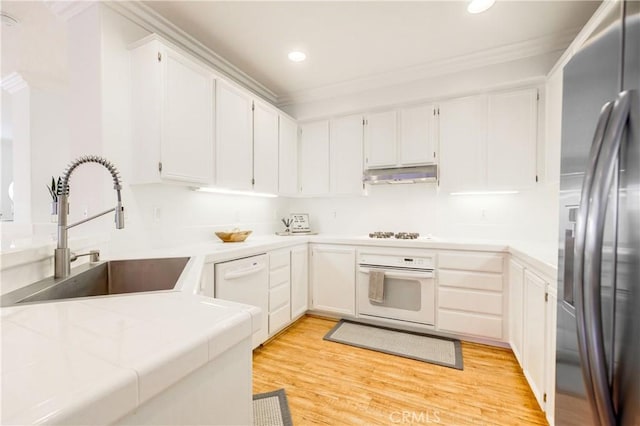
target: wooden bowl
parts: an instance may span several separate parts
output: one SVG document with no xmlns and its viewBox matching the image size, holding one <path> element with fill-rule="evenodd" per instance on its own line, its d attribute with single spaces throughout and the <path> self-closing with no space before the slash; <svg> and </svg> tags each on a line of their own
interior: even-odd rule
<svg viewBox="0 0 640 426">
<path fill-rule="evenodd" d="M 248 236 L 253 232 L 249 230 L 250 231 L 243 231 L 221 232 L 215 232 L 216 236 L 224 242 L 240 242 L 245 241 Z"/>
</svg>

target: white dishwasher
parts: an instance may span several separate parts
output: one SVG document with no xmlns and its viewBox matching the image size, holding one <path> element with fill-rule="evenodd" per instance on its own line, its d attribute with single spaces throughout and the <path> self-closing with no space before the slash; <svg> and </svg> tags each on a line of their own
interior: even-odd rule
<svg viewBox="0 0 640 426">
<path fill-rule="evenodd" d="M 222 299 L 260 307 L 261 311 L 260 329 L 253 334 L 252 342 L 254 349 L 266 340 L 268 336 L 268 309 L 269 273 L 267 256 L 264 254 L 215 264 L 215 298 Z"/>
</svg>

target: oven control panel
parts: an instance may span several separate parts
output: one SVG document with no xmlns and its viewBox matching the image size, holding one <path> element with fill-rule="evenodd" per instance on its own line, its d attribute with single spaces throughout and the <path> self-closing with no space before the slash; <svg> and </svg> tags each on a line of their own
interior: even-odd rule
<svg viewBox="0 0 640 426">
<path fill-rule="evenodd" d="M 361 253 L 359 260 L 360 265 L 380 266 L 384 266 L 404 268 L 409 268 L 429 270 L 434 269 L 434 261 L 432 257 L 422 256 L 409 256 Z"/>
</svg>

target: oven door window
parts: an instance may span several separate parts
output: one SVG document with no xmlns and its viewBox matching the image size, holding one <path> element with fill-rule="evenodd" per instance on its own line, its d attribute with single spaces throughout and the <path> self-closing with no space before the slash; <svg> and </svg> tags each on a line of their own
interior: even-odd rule
<svg viewBox="0 0 640 426">
<path fill-rule="evenodd" d="M 381 306 L 398 309 L 412 311 L 421 311 L 422 300 L 421 293 L 422 289 L 421 281 L 416 279 L 389 277 L 385 276 L 384 283 L 384 299 L 382 303 L 370 301 L 373 306 Z"/>
</svg>

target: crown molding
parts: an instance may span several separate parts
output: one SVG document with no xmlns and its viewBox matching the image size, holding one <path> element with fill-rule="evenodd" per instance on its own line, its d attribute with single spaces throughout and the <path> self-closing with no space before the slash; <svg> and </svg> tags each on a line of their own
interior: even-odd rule
<svg viewBox="0 0 640 426">
<path fill-rule="evenodd" d="M 103 3 L 108 7 L 147 30 L 158 35 L 194 56 L 225 76 L 273 104 L 277 104 L 278 96 L 272 91 L 193 37 L 183 30 L 143 3 L 130 1 L 115 1 Z"/>
<path fill-rule="evenodd" d="M 98 2 L 94 0 L 73 1 L 71 0 L 43 0 L 44 4 L 58 17 L 66 21 L 81 13 Z"/>
<path fill-rule="evenodd" d="M 29 87 L 28 83 L 24 79 L 22 75 L 16 72 L 12 72 L 0 81 L 1 88 L 11 94 L 13 94 L 25 88 Z"/>
<path fill-rule="evenodd" d="M 479 51 L 469 54 L 421 64 L 333 84 L 315 88 L 302 90 L 283 95 L 278 97 L 278 106 L 281 107 L 293 104 L 311 102 L 354 94 L 380 88 L 394 86 L 428 79 L 462 71 L 525 59 L 563 50 L 569 45 L 580 29 L 574 28 L 563 32 L 494 48 Z"/>
</svg>

